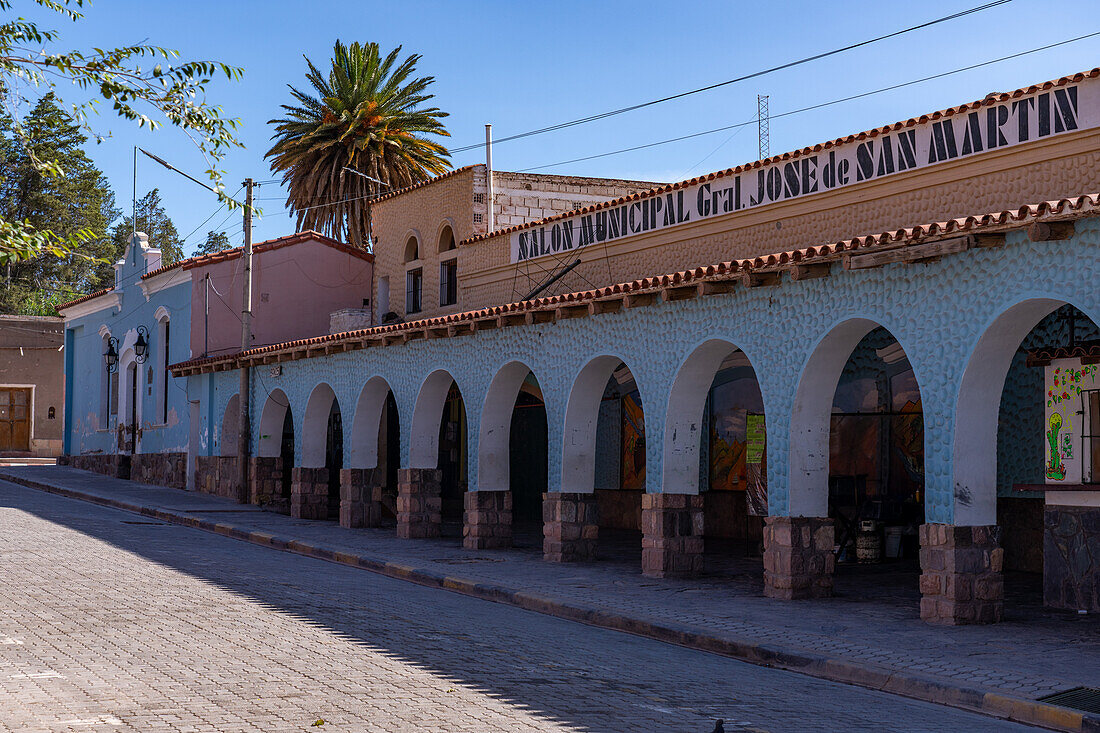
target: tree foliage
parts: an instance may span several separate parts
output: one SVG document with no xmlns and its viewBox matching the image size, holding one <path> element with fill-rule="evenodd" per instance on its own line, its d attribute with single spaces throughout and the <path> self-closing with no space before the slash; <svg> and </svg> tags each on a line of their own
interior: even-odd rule
<svg viewBox="0 0 1100 733">
<path fill-rule="evenodd" d="M 61 242 L 81 235 L 83 243 L 79 255 L 64 250 L 40 252 L 37 256 L 9 262 L 2 270 L 4 287 L 0 289 L 0 312 L 52 315 L 54 306 L 80 294 L 105 287 L 114 278 L 109 266 L 105 272 L 100 263 L 116 256 L 115 247 L 108 236 L 108 226 L 118 215 L 108 182 L 82 149 L 87 139 L 77 124 L 60 106 L 52 93 L 47 93 L 21 121 L 22 135 L 16 134 L 11 116 L 0 113 L 0 218 L 5 222 L 23 222 L 35 232 L 49 232 Z M 49 160 L 64 168 L 66 176 L 57 176 L 41 170 L 34 160 Z"/>
<path fill-rule="evenodd" d="M 123 255 L 134 231 L 143 232 L 148 235 L 148 240 L 150 247 L 161 249 L 163 266 L 173 264 L 183 259 L 183 245 L 177 229 L 163 207 L 158 189 L 154 188 L 139 200 L 136 207 L 137 225 L 134 227 L 132 214 L 121 219 L 112 229 L 113 254 L 111 262 Z M 104 267 L 110 268 L 110 264 L 104 263 Z"/>
<path fill-rule="evenodd" d="M 383 57 L 377 43 L 345 45 L 337 40 L 329 72 L 325 75 L 307 58 L 310 93 L 289 86 L 296 105 L 281 105 L 287 116 L 270 122 L 276 126 L 272 147 L 267 153 L 272 171 L 283 174 L 283 184 L 289 184 L 288 206 L 297 214 L 298 229 L 310 228 L 365 248 L 370 229 L 370 197 L 424 180 L 451 168 L 447 148 L 427 136 L 448 136 L 441 119 L 448 115 L 436 107 L 424 106 L 435 96 L 426 92 L 435 77 L 414 77 L 420 56 L 413 54 L 399 62 L 401 46 Z M 351 168 L 371 178 L 345 170 Z"/>
<path fill-rule="evenodd" d="M 200 245 L 196 249 L 195 255 L 202 255 L 216 253 L 231 247 L 226 231 L 220 232 L 208 231 L 206 240 Z"/>
<path fill-rule="evenodd" d="M 216 76 L 237 81 L 243 72 L 238 68 L 210 61 L 178 61 L 179 52 L 149 45 L 59 51 L 52 48 L 60 42 L 60 34 L 19 16 L 0 24 L 0 98 L 11 120 L 15 139 L 23 144 L 33 167 L 44 176 L 65 177 L 69 173 L 60 160 L 34 153 L 28 133 L 15 111 L 44 92 L 76 88 L 79 101 L 56 99 L 77 126 L 100 141 L 102 137 L 89 126 L 90 115 L 107 105 L 120 118 L 154 130 L 166 122 L 184 131 L 207 158 L 209 178 L 225 199 L 218 163 L 230 148 L 241 145 L 234 135 L 240 121 L 224 117 L 220 107 L 207 103 L 205 91 Z M 0 219 L 0 265 L 43 255 L 66 256 L 82 250 L 94 240 L 95 232 L 84 229 L 66 233 L 35 226 L 32 222 L 6 216 Z M 70 22 L 80 22 L 85 0 L 23 0 L 23 4 L 45 9 Z M 12 12 L 18 0 L 0 0 L 0 12 Z"/>
</svg>

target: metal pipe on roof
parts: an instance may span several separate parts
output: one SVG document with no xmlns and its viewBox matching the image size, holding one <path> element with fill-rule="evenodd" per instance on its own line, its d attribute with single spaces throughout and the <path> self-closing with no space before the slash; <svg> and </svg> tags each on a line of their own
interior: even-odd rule
<svg viewBox="0 0 1100 733">
<path fill-rule="evenodd" d="M 487 209 L 487 232 L 490 233 L 494 231 L 494 196 L 493 173 L 492 150 L 492 124 L 485 124 L 486 173 L 487 197 L 486 201 Z"/>
</svg>

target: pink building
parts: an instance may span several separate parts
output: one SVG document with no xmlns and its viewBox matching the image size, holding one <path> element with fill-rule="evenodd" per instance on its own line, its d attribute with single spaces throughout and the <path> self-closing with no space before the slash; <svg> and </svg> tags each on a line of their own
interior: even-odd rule
<svg viewBox="0 0 1100 733">
<path fill-rule="evenodd" d="M 373 255 L 311 231 L 307 231 L 259 243 L 254 246 L 252 277 L 253 347 L 328 334 L 333 314 L 358 317 L 369 325 L 373 276 Z M 184 269 L 190 271 L 192 292 L 190 345 L 193 358 L 237 352 L 241 347 L 242 249 L 236 248 L 187 260 L 182 263 Z"/>
</svg>

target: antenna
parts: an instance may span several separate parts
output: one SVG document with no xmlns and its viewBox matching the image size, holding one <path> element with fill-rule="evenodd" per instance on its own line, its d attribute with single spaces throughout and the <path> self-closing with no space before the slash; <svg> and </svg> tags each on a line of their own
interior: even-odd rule
<svg viewBox="0 0 1100 733">
<path fill-rule="evenodd" d="M 757 95 L 758 101 L 758 131 L 759 159 L 763 160 L 770 156 L 770 139 L 769 95 Z"/>
</svg>

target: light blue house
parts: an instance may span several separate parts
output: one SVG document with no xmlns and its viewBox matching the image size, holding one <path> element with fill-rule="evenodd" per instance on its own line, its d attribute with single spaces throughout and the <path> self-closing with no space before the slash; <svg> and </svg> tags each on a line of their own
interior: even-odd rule
<svg viewBox="0 0 1100 733">
<path fill-rule="evenodd" d="M 181 488 L 187 478 L 188 406 L 185 379 L 172 378 L 167 366 L 189 358 L 191 275 L 179 267 L 161 267 L 161 250 L 151 247 L 145 233 L 136 233 L 121 260 L 115 264 L 115 286 L 70 302 L 58 309 L 65 320 L 65 400 L 64 453 L 71 465 L 121 477 Z"/>
</svg>

